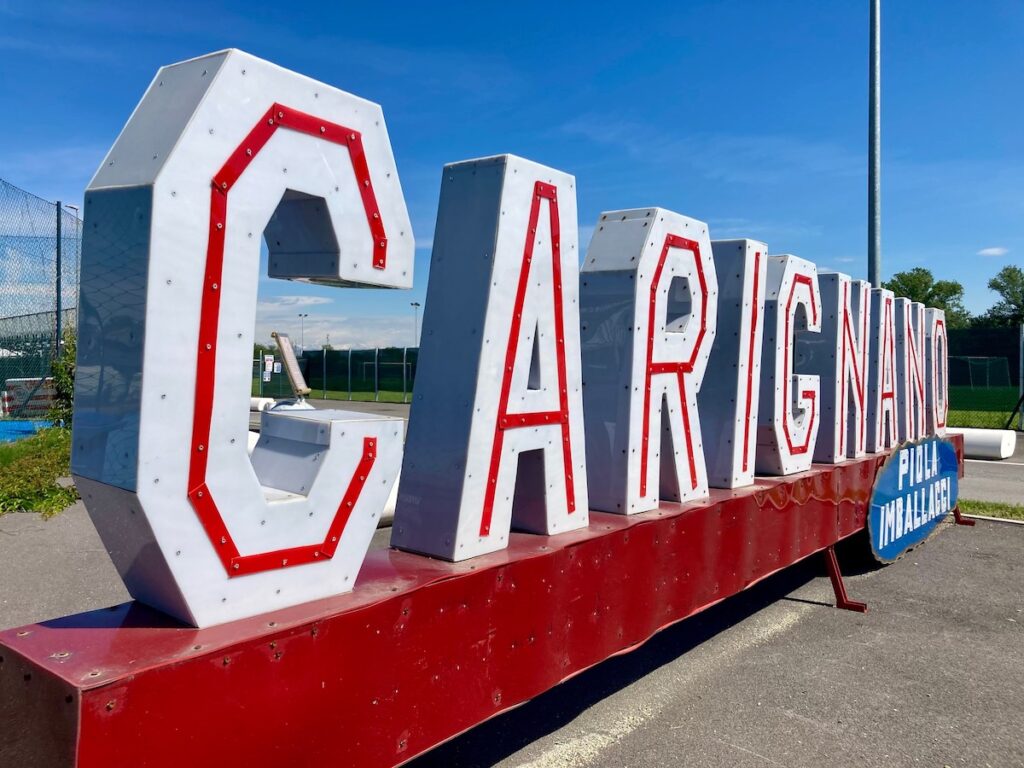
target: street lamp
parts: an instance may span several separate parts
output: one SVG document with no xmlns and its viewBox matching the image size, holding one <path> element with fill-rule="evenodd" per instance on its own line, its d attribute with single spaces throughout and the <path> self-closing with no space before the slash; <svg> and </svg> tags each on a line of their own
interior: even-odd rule
<svg viewBox="0 0 1024 768">
<path fill-rule="evenodd" d="M 304 353 L 304 320 L 309 316 L 308 313 L 299 313 L 298 316 L 300 319 L 300 351 Z"/>
<path fill-rule="evenodd" d="M 881 286 L 881 206 L 880 183 L 881 169 L 880 146 L 880 92 L 881 88 L 880 75 L 880 8 L 881 0 L 870 0 L 869 86 L 868 165 L 868 278 L 874 288 Z"/>
<path fill-rule="evenodd" d="M 410 306 L 414 307 L 414 347 L 418 347 L 418 312 L 421 305 L 419 302 L 411 302 Z"/>
</svg>

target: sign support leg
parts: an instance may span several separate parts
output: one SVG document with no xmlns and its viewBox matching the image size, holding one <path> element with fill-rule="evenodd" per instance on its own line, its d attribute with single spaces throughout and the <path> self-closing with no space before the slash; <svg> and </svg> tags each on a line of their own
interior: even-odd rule
<svg viewBox="0 0 1024 768">
<path fill-rule="evenodd" d="M 863 613 L 867 613 L 868 607 L 866 603 L 852 600 L 848 597 L 845 587 L 835 551 L 834 545 L 831 545 L 824 550 L 828 572 L 835 594 L 837 608 Z"/>
<path fill-rule="evenodd" d="M 960 525 L 970 527 L 975 525 L 976 521 L 972 519 L 963 517 L 958 504 L 953 509 L 954 520 L 956 525 Z"/>
</svg>

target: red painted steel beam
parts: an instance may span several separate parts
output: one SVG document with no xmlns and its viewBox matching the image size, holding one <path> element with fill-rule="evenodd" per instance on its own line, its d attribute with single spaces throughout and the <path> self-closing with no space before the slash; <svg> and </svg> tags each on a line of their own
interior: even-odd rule
<svg viewBox="0 0 1024 768">
<path fill-rule="evenodd" d="M 756 487 L 733 491 L 713 490 L 710 502 L 676 505 L 629 517 L 594 512 L 588 529 L 552 537 L 513 533 L 508 550 L 455 564 L 388 549 L 371 551 L 353 593 L 202 631 L 184 627 L 140 605 L 128 604 L 0 632 L 0 763 L 14 765 L 144 766 L 219 765 L 272 766 L 302 764 L 389 766 L 402 763 L 608 658 L 634 648 L 659 631 L 864 528 L 872 483 L 884 455 L 833 466 L 815 465 L 811 471 L 786 479 L 759 478 Z"/>
</svg>

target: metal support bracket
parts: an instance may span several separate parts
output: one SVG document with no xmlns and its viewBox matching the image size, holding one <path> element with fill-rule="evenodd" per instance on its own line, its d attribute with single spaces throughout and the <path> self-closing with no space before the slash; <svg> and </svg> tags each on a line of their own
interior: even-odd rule
<svg viewBox="0 0 1024 768">
<path fill-rule="evenodd" d="M 848 597 L 836 554 L 834 545 L 830 545 L 824 550 L 828 572 L 835 594 L 837 608 L 863 613 L 867 613 L 868 607 L 866 603 L 852 600 Z"/>
<path fill-rule="evenodd" d="M 953 509 L 955 524 L 970 527 L 975 525 L 977 521 L 963 517 L 958 504 Z"/>
</svg>

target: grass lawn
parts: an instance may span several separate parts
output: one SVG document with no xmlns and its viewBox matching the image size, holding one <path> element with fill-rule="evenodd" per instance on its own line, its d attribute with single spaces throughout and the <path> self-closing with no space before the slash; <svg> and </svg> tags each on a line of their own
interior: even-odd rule
<svg viewBox="0 0 1024 768">
<path fill-rule="evenodd" d="M 70 471 L 71 430 L 56 428 L 40 430 L 36 435 L 10 443 L 0 444 L 0 514 L 21 511 L 38 512 L 47 517 L 57 514 L 78 498 L 74 487 L 65 488 L 57 484 L 58 478 L 67 477 Z"/>
<path fill-rule="evenodd" d="M 1003 428 L 1019 397 L 1017 387 L 1003 387 L 975 388 L 950 386 L 949 391 L 950 399 L 948 421 L 950 426 L 962 427 Z"/>
<path fill-rule="evenodd" d="M 961 512 L 972 515 L 979 515 L 1017 520 L 1024 520 L 1024 505 L 996 502 L 965 500 L 960 500 L 959 504 Z"/>
<path fill-rule="evenodd" d="M 378 402 L 397 403 L 403 403 L 403 392 L 385 391 L 381 390 L 379 394 Z M 348 391 L 337 391 L 327 390 L 327 400 L 349 401 Z M 365 402 L 374 401 L 374 392 L 352 392 L 352 401 L 358 401 Z M 307 397 L 315 399 L 323 399 L 323 390 L 314 390 Z M 406 400 L 411 403 L 411 392 L 406 395 Z"/>
<path fill-rule="evenodd" d="M 1003 412 L 968 410 L 960 410 L 951 408 L 948 413 L 948 425 L 954 427 L 969 427 L 980 428 L 1003 429 L 1010 414 L 1009 408 Z"/>
<path fill-rule="evenodd" d="M 262 396 L 278 399 L 289 399 L 293 396 L 289 388 L 280 386 L 278 382 L 271 385 L 265 383 Z M 403 394 L 401 390 L 380 390 L 378 402 L 403 403 Z M 373 390 L 367 391 L 352 391 L 350 400 L 363 402 L 375 401 Z M 350 399 L 347 390 L 328 390 L 326 392 L 326 399 L 331 400 L 346 401 Z M 313 388 L 307 397 L 313 399 L 324 399 L 324 389 Z M 259 381 L 254 378 L 250 396 L 259 397 Z M 412 397 L 411 386 L 405 397 L 405 402 L 411 403 Z"/>
</svg>

